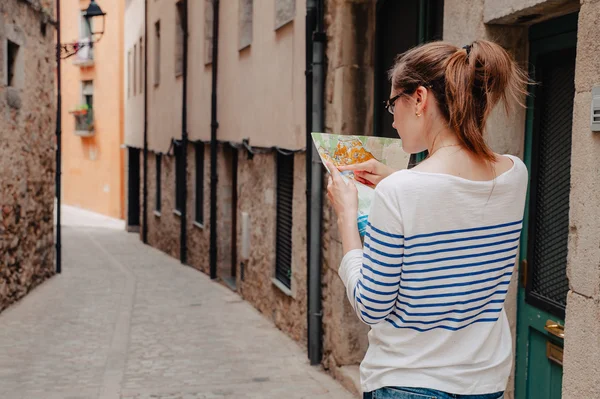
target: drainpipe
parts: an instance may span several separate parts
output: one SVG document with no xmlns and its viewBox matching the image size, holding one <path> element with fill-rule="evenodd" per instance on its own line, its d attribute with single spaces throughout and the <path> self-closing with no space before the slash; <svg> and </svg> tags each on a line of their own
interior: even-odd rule
<svg viewBox="0 0 600 399">
<path fill-rule="evenodd" d="M 61 69 L 60 46 L 61 35 L 60 18 L 60 4 L 61 0 L 57 0 L 56 6 L 57 28 L 56 38 L 57 42 L 56 50 L 57 68 L 57 93 L 56 136 L 56 159 L 55 192 L 57 200 L 57 206 L 56 213 L 57 217 L 56 236 L 55 248 L 56 254 L 56 264 L 55 269 L 56 273 L 61 273 L 62 269 L 61 260 L 61 201 L 61 162 L 62 140 L 61 116 L 62 110 L 61 85 Z"/>
<path fill-rule="evenodd" d="M 309 230 L 308 269 L 308 352 L 311 365 L 319 365 L 322 358 L 322 313 L 321 280 L 322 247 L 321 243 L 322 225 L 322 194 L 323 184 L 322 180 L 323 174 L 322 165 L 317 150 L 311 142 L 307 150 L 307 156 L 311 157 L 310 168 L 310 187 Z M 324 132 L 324 58 L 326 35 L 324 31 L 324 5 L 323 0 L 307 0 L 307 14 L 315 15 L 315 29 L 312 36 L 312 98 L 307 97 L 306 101 L 312 101 L 311 125 L 314 132 Z"/>
<path fill-rule="evenodd" d="M 316 11 L 314 4 L 308 3 L 305 24 L 305 57 L 306 113 L 306 151 L 305 155 L 306 191 L 306 233 L 307 237 L 306 240 L 307 244 L 306 248 L 307 270 L 307 293 L 310 289 L 310 271 L 308 266 L 310 257 L 310 242 L 311 238 L 310 229 L 311 188 L 312 142 L 311 132 L 312 132 L 312 54 L 313 49 L 312 42 L 312 35 L 315 29 L 316 17 Z M 307 308 L 307 326 L 311 324 L 310 313 Z M 307 337 L 309 342 L 308 347 L 310 347 L 311 337 Z"/>
<path fill-rule="evenodd" d="M 145 9 L 144 10 L 144 116 L 143 139 L 143 197 L 142 228 L 142 240 L 146 245 L 148 242 L 148 225 L 147 218 L 148 214 L 147 207 L 148 192 L 147 185 L 148 181 L 147 177 L 148 173 L 148 116 L 148 55 L 148 0 L 145 0 L 144 5 Z"/>
<path fill-rule="evenodd" d="M 182 161 L 183 165 L 180 180 L 183 183 L 181 188 L 182 192 L 182 204 L 180 226 L 181 227 L 180 236 L 180 260 L 182 264 L 187 264 L 187 155 L 188 143 L 187 120 L 187 92 L 188 70 L 188 1 L 184 0 L 179 5 L 180 17 L 184 33 L 183 44 L 183 69 L 182 84 L 183 86 L 182 95 Z"/>
<path fill-rule="evenodd" d="M 211 168 L 210 215 L 210 279 L 217 279 L 217 184 L 218 180 L 217 167 L 217 131 L 218 127 L 217 114 L 217 83 L 218 61 L 218 48 L 219 0 L 213 0 L 213 12 L 212 65 L 211 124 Z"/>
</svg>

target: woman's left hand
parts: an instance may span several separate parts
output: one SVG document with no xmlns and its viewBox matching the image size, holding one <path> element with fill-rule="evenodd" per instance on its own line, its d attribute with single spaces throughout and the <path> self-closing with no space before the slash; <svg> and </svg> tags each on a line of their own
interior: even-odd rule
<svg viewBox="0 0 600 399">
<path fill-rule="evenodd" d="M 346 183 L 338 170 L 333 164 L 328 162 L 327 166 L 331 174 L 328 179 L 328 183 L 327 187 L 328 193 L 327 195 L 334 208 L 338 218 L 338 224 L 348 225 L 349 224 L 357 224 L 356 220 L 358 211 L 358 194 L 356 186 L 352 182 Z"/>
</svg>

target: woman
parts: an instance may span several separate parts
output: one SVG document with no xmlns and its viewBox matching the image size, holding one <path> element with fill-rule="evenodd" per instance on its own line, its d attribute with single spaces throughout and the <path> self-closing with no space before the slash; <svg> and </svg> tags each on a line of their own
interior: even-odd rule
<svg viewBox="0 0 600 399">
<path fill-rule="evenodd" d="M 492 42 L 480 40 L 461 48 L 442 42 L 431 43 L 415 48 L 400 56 L 390 73 L 392 92 L 385 106 L 393 116 L 393 126 L 401 137 L 404 151 L 412 154 L 428 150 L 428 158 L 413 169 L 396 172 L 373 160 L 339 169 L 354 171 L 357 179 L 376 185 L 364 247 L 356 230 L 357 194 L 354 184 L 346 184 L 331 163 L 328 196 L 337 214 L 344 254 L 339 271 L 351 303 L 362 321 L 370 325 L 369 347 L 361 366 L 361 380 L 365 398 L 386 399 L 468 398 L 487 399 L 502 398 L 510 373 L 512 361 L 512 338 L 503 306 L 518 250 L 528 178 L 525 165 L 514 156 L 494 154 L 484 140 L 486 121 L 492 110 L 500 101 L 522 103 L 528 79 L 507 52 Z"/>
</svg>

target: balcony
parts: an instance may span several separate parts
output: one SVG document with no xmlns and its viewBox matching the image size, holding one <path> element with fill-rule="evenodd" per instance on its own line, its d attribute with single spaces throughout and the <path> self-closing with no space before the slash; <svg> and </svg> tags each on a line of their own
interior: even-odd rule
<svg viewBox="0 0 600 399">
<path fill-rule="evenodd" d="M 95 133 L 94 128 L 94 124 L 93 109 L 88 109 L 84 110 L 71 111 L 75 119 L 75 127 L 74 134 L 81 137 L 92 137 Z"/>
<path fill-rule="evenodd" d="M 82 45 L 73 59 L 73 64 L 82 67 L 88 67 L 94 65 L 94 52 L 93 45 L 88 38 L 79 40 Z"/>
</svg>

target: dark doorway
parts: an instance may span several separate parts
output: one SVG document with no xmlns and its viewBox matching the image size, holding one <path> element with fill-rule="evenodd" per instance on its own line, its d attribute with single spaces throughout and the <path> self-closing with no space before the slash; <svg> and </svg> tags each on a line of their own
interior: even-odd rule
<svg viewBox="0 0 600 399">
<path fill-rule="evenodd" d="M 127 207 L 127 231 L 139 231 L 140 221 L 140 149 L 128 147 L 128 157 L 127 180 L 128 184 Z"/>
<path fill-rule="evenodd" d="M 219 235 L 219 260 L 217 274 L 228 287 L 235 291 L 236 287 L 237 249 L 237 206 L 238 150 L 230 146 L 224 146 L 224 167 L 220 173 L 219 206 L 223 206 L 219 220 L 221 232 Z"/>
</svg>

